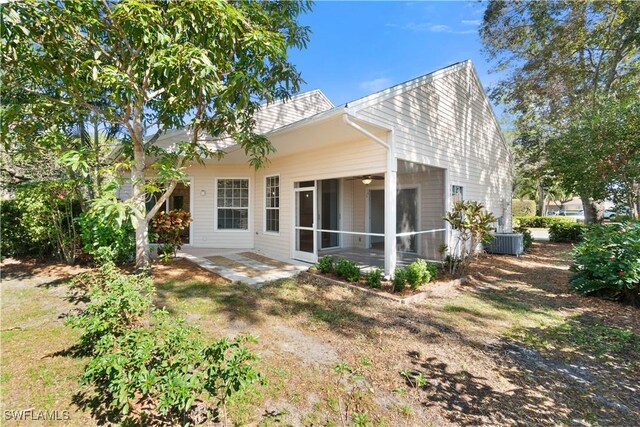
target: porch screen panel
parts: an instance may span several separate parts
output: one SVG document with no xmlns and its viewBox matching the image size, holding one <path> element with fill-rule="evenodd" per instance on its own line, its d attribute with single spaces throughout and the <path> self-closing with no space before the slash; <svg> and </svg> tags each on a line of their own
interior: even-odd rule
<svg viewBox="0 0 640 427">
<path fill-rule="evenodd" d="M 339 230 L 339 181 L 336 179 L 321 180 L 321 228 L 327 230 Z M 339 246 L 339 233 L 333 233 L 323 232 L 321 235 L 321 248 L 327 248 Z"/>
<path fill-rule="evenodd" d="M 249 186 L 248 179 L 219 179 L 217 182 L 217 228 L 221 230 L 248 230 L 249 196 Z"/>
</svg>

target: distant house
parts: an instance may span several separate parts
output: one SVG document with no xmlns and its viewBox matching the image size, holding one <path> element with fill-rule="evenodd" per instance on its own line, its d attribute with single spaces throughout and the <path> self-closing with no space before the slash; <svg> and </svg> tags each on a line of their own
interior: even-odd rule
<svg viewBox="0 0 640 427">
<path fill-rule="evenodd" d="M 510 155 L 498 123 L 471 61 L 464 61 L 337 107 L 319 90 L 299 94 L 288 101 L 266 105 L 256 116 L 258 131 L 267 136 L 277 150 L 265 167 L 256 171 L 248 166 L 245 152 L 230 140 L 218 142 L 216 147 L 227 152 L 222 160 L 206 160 L 205 165 L 193 164 L 188 169 L 189 185 L 177 187 L 167 207 L 191 210 L 194 219 L 189 232 L 190 247 L 248 249 L 274 257 L 314 262 L 325 253 L 376 255 L 388 274 L 398 262 L 418 256 L 429 259 L 440 259 L 439 248 L 450 241 L 451 233 L 442 217 L 456 199 L 480 200 L 500 220 L 495 226 L 502 231 L 511 231 L 511 194 Z M 159 142 L 166 146 L 186 138 L 185 130 L 166 132 Z M 121 196 L 126 197 L 131 191 L 125 184 Z"/>
</svg>

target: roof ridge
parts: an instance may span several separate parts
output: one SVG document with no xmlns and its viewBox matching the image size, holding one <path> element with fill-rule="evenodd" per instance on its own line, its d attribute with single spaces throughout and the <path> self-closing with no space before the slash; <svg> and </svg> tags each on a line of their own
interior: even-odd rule
<svg viewBox="0 0 640 427">
<path fill-rule="evenodd" d="M 305 97 L 309 96 L 315 93 L 320 94 L 333 108 L 334 104 L 324 93 L 321 89 L 317 88 L 308 91 L 302 92 L 297 93 L 286 99 L 279 99 L 272 102 L 271 103 L 265 102 L 260 105 L 260 107 L 269 107 L 271 106 L 289 102 Z"/>
</svg>

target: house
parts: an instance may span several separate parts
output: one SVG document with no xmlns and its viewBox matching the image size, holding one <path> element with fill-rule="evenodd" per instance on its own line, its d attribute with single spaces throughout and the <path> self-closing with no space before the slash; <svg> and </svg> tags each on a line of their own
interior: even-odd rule
<svg viewBox="0 0 640 427">
<path fill-rule="evenodd" d="M 171 198 L 169 208 L 180 207 L 192 211 L 193 222 L 189 231 L 189 245 L 198 248 L 246 248 L 272 257 L 314 262 L 324 254 L 344 254 L 348 257 L 364 256 L 378 261 L 388 275 L 398 264 L 415 258 L 440 259 L 440 248 L 451 240 L 451 232 L 442 217 L 456 199 L 480 200 L 499 220 L 495 227 L 500 231 L 511 231 L 511 185 L 509 149 L 472 63 L 466 60 L 343 105 L 334 106 L 319 90 L 299 94 L 288 101 L 267 105 L 256 117 L 259 132 L 267 136 L 277 150 L 265 167 L 255 171 L 249 166 L 244 151 L 232 142 L 222 142 L 226 154 L 222 160 L 207 160 L 204 165 L 194 164 L 188 168 L 189 184 L 178 188 Z M 165 133 L 160 142 L 166 146 L 185 138 L 184 130 Z M 125 198 L 130 189 L 124 186 L 121 195 Z"/>
</svg>

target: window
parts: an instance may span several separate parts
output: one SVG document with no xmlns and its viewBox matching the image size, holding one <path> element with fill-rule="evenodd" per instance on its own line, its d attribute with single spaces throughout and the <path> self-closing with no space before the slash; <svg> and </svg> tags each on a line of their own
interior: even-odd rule
<svg viewBox="0 0 640 427">
<path fill-rule="evenodd" d="M 463 187 L 461 186 L 453 185 L 451 191 L 451 203 L 454 204 L 458 202 L 460 202 L 464 200 L 463 195 Z"/>
<path fill-rule="evenodd" d="M 265 231 L 268 232 L 279 233 L 279 191 L 280 185 L 279 180 L 279 176 L 270 176 L 266 177 L 265 188 Z"/>
<path fill-rule="evenodd" d="M 217 229 L 222 230 L 248 230 L 249 204 L 249 183 L 248 179 L 219 179 L 217 182 Z"/>
</svg>

